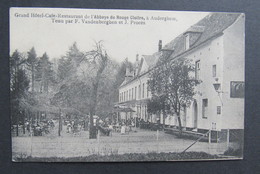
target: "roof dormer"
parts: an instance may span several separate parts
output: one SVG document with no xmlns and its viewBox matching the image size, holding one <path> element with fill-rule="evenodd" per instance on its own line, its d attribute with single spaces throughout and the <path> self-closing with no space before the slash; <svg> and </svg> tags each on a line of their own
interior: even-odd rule
<svg viewBox="0 0 260 174">
<path fill-rule="evenodd" d="M 202 34 L 204 30 L 204 26 L 200 26 L 194 25 L 195 26 L 191 26 L 183 35 L 184 35 L 184 49 L 185 51 L 189 49 L 199 38 L 201 34 L 201 32 Z"/>
</svg>

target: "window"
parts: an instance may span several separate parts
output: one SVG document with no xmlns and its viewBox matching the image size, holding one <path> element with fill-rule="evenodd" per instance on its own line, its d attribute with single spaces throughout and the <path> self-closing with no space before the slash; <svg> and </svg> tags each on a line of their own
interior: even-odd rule
<svg viewBox="0 0 260 174">
<path fill-rule="evenodd" d="M 200 79 L 200 61 L 196 61 L 195 66 L 195 79 L 198 80 Z"/>
<path fill-rule="evenodd" d="M 244 82 L 235 81 L 231 81 L 230 86 L 230 91 L 231 89 L 230 96 L 232 98 L 244 98 L 244 94 L 245 86 Z"/>
<path fill-rule="evenodd" d="M 134 99 L 134 88 L 132 88 L 132 99 Z"/>
<path fill-rule="evenodd" d="M 149 87 L 147 82 L 147 97 L 149 97 Z"/>
<path fill-rule="evenodd" d="M 129 100 L 131 100 L 131 89 L 129 89 Z"/>
<path fill-rule="evenodd" d="M 146 121 L 147 119 L 147 106 L 145 104 L 144 109 L 144 117 Z"/>
<path fill-rule="evenodd" d="M 189 34 L 187 34 L 183 37 L 185 37 L 184 40 L 184 46 L 185 50 L 188 50 L 190 46 L 189 39 Z"/>
<path fill-rule="evenodd" d="M 217 106 L 217 115 L 220 115 L 221 113 L 221 106 Z"/>
<path fill-rule="evenodd" d="M 139 85 L 138 88 L 138 97 L 140 100 L 141 96 L 141 85 Z"/>
<path fill-rule="evenodd" d="M 202 116 L 203 118 L 207 118 L 208 110 L 208 99 L 203 99 L 202 102 Z"/>
<path fill-rule="evenodd" d="M 216 75 L 217 72 L 216 71 L 216 65 L 213 65 L 212 68 L 212 76 L 215 77 L 216 77 L 217 73 Z"/>
<path fill-rule="evenodd" d="M 137 97 L 137 87 L 135 87 L 135 100 Z"/>
<path fill-rule="evenodd" d="M 216 130 L 216 123 L 212 122 L 212 130 Z"/>
<path fill-rule="evenodd" d="M 142 98 L 144 98 L 145 90 L 145 83 L 143 83 L 143 89 L 142 94 Z"/>
</svg>

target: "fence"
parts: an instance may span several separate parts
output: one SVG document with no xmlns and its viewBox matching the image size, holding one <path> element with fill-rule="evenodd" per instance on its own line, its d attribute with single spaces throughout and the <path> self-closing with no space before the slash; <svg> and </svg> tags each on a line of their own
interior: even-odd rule
<svg viewBox="0 0 260 174">
<path fill-rule="evenodd" d="M 88 132 L 84 131 L 81 135 L 77 136 L 66 136 L 65 132 L 62 137 L 53 136 L 43 137 L 13 137 L 13 156 L 18 156 L 20 155 L 36 157 L 76 157 L 94 155 L 92 154 L 99 155 L 121 154 L 130 153 L 141 153 L 158 152 L 156 153 L 165 152 L 182 152 L 194 142 L 194 140 L 178 138 L 172 135 L 163 133 L 162 131 L 155 131 L 139 130 L 136 132 L 131 132 L 128 134 L 122 135 L 119 133 L 113 132 L 112 136 L 100 136 L 96 139 L 88 139 Z M 225 133 L 221 134 L 218 142 L 209 143 L 207 142 L 198 142 L 188 149 L 187 151 L 191 151 L 204 152 L 211 154 L 223 154 L 227 149 L 227 141 L 225 141 Z M 231 146 L 233 142 L 230 142 L 230 146 Z"/>
</svg>

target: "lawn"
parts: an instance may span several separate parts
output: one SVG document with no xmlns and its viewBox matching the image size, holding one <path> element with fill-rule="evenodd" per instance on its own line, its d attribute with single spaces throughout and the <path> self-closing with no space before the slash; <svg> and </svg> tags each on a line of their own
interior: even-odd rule
<svg viewBox="0 0 260 174">
<path fill-rule="evenodd" d="M 88 131 L 83 131 L 79 134 L 75 135 L 62 132 L 61 137 L 57 137 L 57 132 L 55 131 L 48 135 L 35 137 L 12 137 L 12 143 L 13 161 L 21 161 L 22 158 L 26 161 L 34 160 L 39 161 L 137 161 L 151 160 L 155 161 L 163 159 L 168 160 L 202 159 L 216 159 L 218 154 L 224 154 L 225 148 L 222 144 L 216 143 L 198 142 L 187 151 L 187 153 L 179 154 L 185 149 L 194 142 L 194 140 L 182 139 L 166 133 L 147 130 L 138 129 L 127 134 L 123 135 L 114 131 L 111 136 L 100 136 L 96 139 L 88 139 Z"/>
</svg>

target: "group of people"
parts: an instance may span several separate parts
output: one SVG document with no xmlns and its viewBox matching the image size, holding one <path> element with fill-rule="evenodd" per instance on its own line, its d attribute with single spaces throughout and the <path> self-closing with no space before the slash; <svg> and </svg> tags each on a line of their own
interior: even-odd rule
<svg viewBox="0 0 260 174">
<path fill-rule="evenodd" d="M 84 122 L 80 122 L 76 120 L 77 121 L 73 120 L 70 120 L 72 121 L 66 121 L 65 123 L 67 127 L 67 133 L 77 133 L 81 131 L 84 127 Z"/>
<path fill-rule="evenodd" d="M 26 130 L 27 130 L 29 134 L 31 134 L 35 136 L 43 136 L 41 135 L 50 133 L 50 129 L 53 129 L 55 126 L 54 121 L 50 119 L 51 120 L 33 121 L 26 121 L 25 124 Z"/>
<path fill-rule="evenodd" d="M 160 121 L 158 118 L 157 122 L 154 123 L 149 121 L 150 120 L 144 121 L 146 120 L 139 118 L 135 118 L 137 119 L 131 118 L 133 119 L 124 120 L 120 120 L 117 122 L 113 123 L 113 128 L 116 132 L 120 132 L 122 131 L 122 127 L 126 127 L 126 132 L 128 127 L 130 130 L 134 127 L 143 129 L 147 129 L 154 130 L 161 129 L 162 127 L 161 123 L 160 125 Z"/>
<path fill-rule="evenodd" d="M 112 120 L 108 118 L 104 119 L 102 119 L 96 116 L 93 120 L 93 125 L 95 129 L 96 130 L 100 129 L 104 132 L 111 132 L 112 130 L 116 132 L 120 132 L 123 134 L 131 131 L 134 127 L 144 129 L 148 129 L 155 130 L 159 129 L 160 126 L 159 121 L 156 123 L 152 123 L 143 119 L 139 118 L 133 118 L 125 120 Z M 69 133 L 75 134 L 81 132 L 83 129 L 87 131 L 90 126 L 90 120 L 88 119 L 84 120 L 76 119 L 70 120 L 72 119 L 67 119 L 69 120 L 64 120 L 64 123 L 66 127 L 66 132 Z"/>
</svg>

